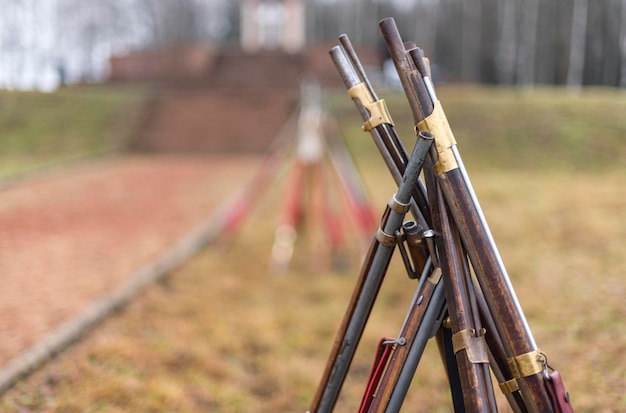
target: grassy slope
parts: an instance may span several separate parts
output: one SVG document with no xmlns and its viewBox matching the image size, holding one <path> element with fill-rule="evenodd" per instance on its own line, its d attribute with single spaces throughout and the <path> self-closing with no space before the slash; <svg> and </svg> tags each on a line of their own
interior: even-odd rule
<svg viewBox="0 0 626 413">
<path fill-rule="evenodd" d="M 533 94 L 513 95 L 490 89 L 459 89 L 449 87 L 439 91 L 480 200 L 538 344 L 563 375 L 578 412 L 626 410 L 626 338 L 623 270 L 626 266 L 621 247 L 626 244 L 626 221 L 623 210 L 626 189 L 625 158 L 626 100 L 623 93 L 599 90 L 575 98 L 557 90 L 540 90 Z M 311 269 L 305 238 L 296 249 L 293 269 L 287 277 L 272 277 L 266 272 L 280 187 L 278 183 L 254 212 L 234 245 L 226 252 L 210 248 L 141 297 L 127 309 L 49 365 L 5 395 L 0 404 L 0 410 L 80 412 L 99 411 L 199 411 L 226 412 L 305 411 L 315 389 L 358 270 L 358 259 L 346 276 Z M 382 335 L 396 335 L 414 286 L 395 261 L 389 272 L 337 411 L 355 411 L 376 341 Z M 394 189 L 368 137 L 357 132 L 358 119 L 342 95 L 334 106 L 377 206 L 381 209 Z M 429 347 L 421 362 L 407 406 L 406 411 L 450 411 L 445 381 L 436 352 Z M 394 120 L 410 130 L 407 113 L 401 113 L 403 101 L 390 98 Z M 586 96 L 597 110 L 585 109 Z"/>
<path fill-rule="evenodd" d="M 0 179 L 22 174 L 40 168 L 58 164 L 72 159 L 106 153 L 123 147 L 134 131 L 133 129 L 144 94 L 140 89 L 116 87 L 72 87 L 52 93 L 0 91 Z"/>
<path fill-rule="evenodd" d="M 466 86 L 444 86 L 438 88 L 438 94 L 454 132 L 466 164 L 479 167 L 514 169 L 514 168 L 550 170 L 577 170 L 594 171 L 626 166 L 626 123 L 622 119 L 626 111 L 626 92 L 610 89 L 588 89 L 582 94 L 570 94 L 559 88 L 538 88 L 530 92 L 513 89 Z M 406 98 L 398 94 L 391 94 L 386 97 L 393 118 L 407 145 L 412 144 L 412 118 L 406 110 Z M 334 106 L 357 123 L 358 115 L 346 102 L 345 96 L 341 95 L 332 100 Z M 371 145 L 370 140 L 362 139 L 358 143 L 365 151 Z M 344 133 L 354 135 L 352 124 L 345 123 Z"/>
</svg>

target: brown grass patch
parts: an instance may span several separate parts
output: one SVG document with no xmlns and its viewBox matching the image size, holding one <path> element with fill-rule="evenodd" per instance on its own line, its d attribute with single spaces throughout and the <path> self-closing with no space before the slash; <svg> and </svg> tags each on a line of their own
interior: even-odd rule
<svg viewBox="0 0 626 413">
<path fill-rule="evenodd" d="M 312 252 L 305 239 L 299 239 L 291 271 L 281 278 L 267 272 L 279 190 L 277 184 L 252 214 L 230 250 L 207 249 L 103 326 L 8 393 L 0 400 L 0 411 L 110 412 L 193 411 L 230 412 L 305 411 L 314 393 L 358 272 L 359 260 L 353 257 L 351 269 L 343 274 L 310 269 Z M 590 144 L 589 133 L 572 135 L 576 142 L 567 144 L 567 130 L 556 138 L 543 128 L 536 128 L 556 152 L 542 153 L 536 163 L 524 168 L 544 146 L 539 136 L 535 140 L 511 139 L 493 153 L 480 156 L 484 147 L 468 147 L 469 138 L 458 137 L 473 183 L 538 345 L 563 376 L 577 412 L 609 412 L 626 410 L 626 305 L 625 259 L 622 249 L 626 242 L 626 217 L 623 211 L 626 194 L 626 178 L 622 161 L 612 162 L 623 153 L 623 95 L 600 91 L 591 95 L 593 103 L 607 109 L 599 115 L 604 123 L 601 147 L 613 147 L 612 153 L 593 154 L 589 168 L 578 169 Z M 575 98 L 568 107 L 567 97 L 553 98 L 551 92 L 541 92 L 533 104 L 528 96 L 508 96 L 494 90 L 486 92 L 493 107 L 477 113 L 465 112 L 454 122 L 482 128 L 476 136 L 490 136 L 490 142 L 528 130 L 514 119 L 534 116 L 537 102 L 555 109 L 535 116 L 552 117 L 554 128 L 591 127 L 579 110 L 587 110 Z M 395 256 L 336 411 L 354 411 L 358 405 L 377 340 L 384 335 L 396 335 L 414 289 Z M 420 364 L 405 406 L 406 411 L 450 411 L 449 391 L 437 352 L 430 345 Z M 378 156 L 372 151 L 369 137 L 349 137 L 364 177 L 380 212 L 395 189 Z M 457 113 L 454 108 L 468 107 L 466 90 L 448 91 L 444 101 L 448 112 Z M 358 122 L 355 115 L 344 123 L 358 132 Z M 564 126 L 560 116 L 575 116 L 576 122 Z M 565 156 L 557 165 L 547 163 L 557 153 Z M 494 112 L 501 107 L 509 108 L 506 114 Z M 392 113 L 397 122 L 405 118 Z"/>
<path fill-rule="evenodd" d="M 266 273 L 274 214 L 268 200 L 253 214 L 234 245 L 227 252 L 209 248 L 164 282 L 154 287 L 122 313 L 33 376 L 6 394 L 0 405 L 6 411 L 198 411 L 229 412 L 270 411 L 305 411 L 321 374 L 334 335 L 352 288 L 358 264 L 348 274 L 314 273 L 303 264 L 282 278 Z M 626 340 L 624 296 L 626 284 L 623 278 L 624 259 L 620 248 L 626 243 L 626 220 L 621 212 L 626 184 L 624 174 L 578 175 L 498 172 L 474 174 L 474 184 L 538 344 L 547 353 L 552 364 L 562 372 L 578 411 L 616 411 L 626 408 Z M 409 301 L 414 283 L 406 279 L 400 266 L 393 263 L 339 404 L 339 411 L 355 410 L 378 337 L 396 334 Z M 419 411 L 448 411 L 450 401 L 438 354 L 429 347 L 419 367 L 407 404 Z M 296 262 L 308 253 L 305 248 L 296 248 Z M 376 195 L 379 205 L 384 205 L 386 197 Z"/>
</svg>

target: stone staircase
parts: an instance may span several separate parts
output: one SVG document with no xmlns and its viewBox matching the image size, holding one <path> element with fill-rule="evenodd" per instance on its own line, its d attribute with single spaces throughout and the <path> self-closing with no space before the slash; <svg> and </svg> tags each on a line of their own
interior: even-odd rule
<svg viewBox="0 0 626 413">
<path fill-rule="evenodd" d="M 161 86 L 151 110 L 145 131 L 136 140 L 134 148 L 139 151 L 192 153 L 213 152 L 260 152 L 266 150 L 296 106 L 299 98 L 299 80 L 303 72 L 304 62 L 301 56 L 275 52 L 248 54 L 238 51 L 217 52 L 204 78 L 167 82 Z"/>
</svg>

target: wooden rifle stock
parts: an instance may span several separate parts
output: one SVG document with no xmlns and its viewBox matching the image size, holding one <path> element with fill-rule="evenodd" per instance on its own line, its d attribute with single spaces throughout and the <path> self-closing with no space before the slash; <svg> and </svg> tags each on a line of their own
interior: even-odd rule
<svg viewBox="0 0 626 413">
<path fill-rule="evenodd" d="M 506 272 L 488 231 L 484 226 L 480 211 L 475 204 L 460 170 L 456 169 L 442 174 L 438 177 L 453 218 L 459 231 L 487 303 L 490 313 L 494 315 L 493 320 L 508 360 L 521 356 L 526 357 L 541 357 L 518 303 Z M 551 412 L 552 408 L 543 384 L 542 369 L 537 369 L 536 373 L 517 377 L 518 384 L 530 411 Z M 539 365 L 541 360 L 534 360 Z"/>
<path fill-rule="evenodd" d="M 436 232 L 440 234 L 438 241 L 448 311 L 452 333 L 453 345 L 457 340 L 462 343 L 460 348 L 454 348 L 462 386 L 465 407 L 467 411 L 476 412 L 492 412 L 497 410 L 489 369 L 489 362 L 488 353 L 484 337 L 485 333 L 478 317 L 478 310 L 472 298 L 470 272 L 461 243 L 457 229 L 451 220 L 439 187 L 433 188 L 436 192 L 437 197 L 436 212 L 432 213 Z"/>
<path fill-rule="evenodd" d="M 403 370 L 406 366 L 406 361 L 411 351 L 419 353 L 417 359 L 421 356 L 431 332 L 437 330 L 438 326 L 433 324 L 437 322 L 445 306 L 442 283 L 440 282 L 441 272 L 439 268 L 429 271 L 430 261 L 427 266 L 428 276 L 424 276 L 419 285 L 416 295 L 416 299 L 412 304 L 399 336 L 406 341 L 401 345 L 397 343 L 391 344 L 394 348 L 388 364 L 380 382 L 379 390 L 370 407 L 369 412 L 385 412 L 394 392 L 399 392 L 398 399 L 404 399 L 408 386 L 402 386 L 400 390 L 397 385 Z M 419 340 L 415 339 L 421 329 L 422 335 Z M 414 368 L 409 374 L 414 375 Z M 415 348 L 416 344 L 421 348 Z"/>
</svg>

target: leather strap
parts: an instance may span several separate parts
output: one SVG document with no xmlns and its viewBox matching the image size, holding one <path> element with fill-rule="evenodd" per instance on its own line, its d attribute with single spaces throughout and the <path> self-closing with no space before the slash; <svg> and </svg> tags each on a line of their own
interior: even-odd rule
<svg viewBox="0 0 626 413">
<path fill-rule="evenodd" d="M 390 356 L 396 344 L 387 344 L 396 340 L 395 339 L 389 338 L 383 338 L 379 342 L 374 362 L 368 378 L 366 390 L 363 396 L 358 413 L 367 413 L 376 395 L 376 392 Z"/>
<path fill-rule="evenodd" d="M 569 394 L 565 388 L 563 381 L 558 371 L 555 370 L 549 373 L 544 381 L 546 389 L 552 402 L 554 413 L 573 413 L 573 409 L 570 400 Z"/>
</svg>

